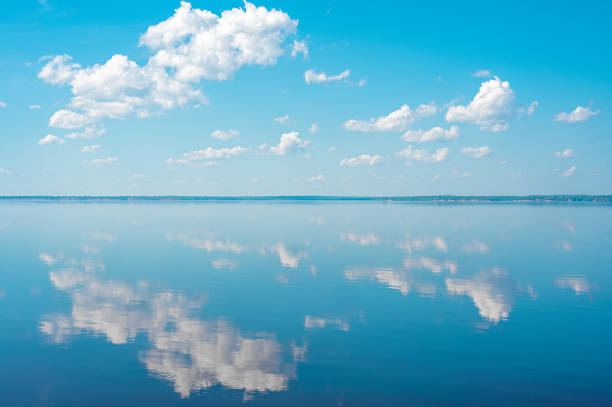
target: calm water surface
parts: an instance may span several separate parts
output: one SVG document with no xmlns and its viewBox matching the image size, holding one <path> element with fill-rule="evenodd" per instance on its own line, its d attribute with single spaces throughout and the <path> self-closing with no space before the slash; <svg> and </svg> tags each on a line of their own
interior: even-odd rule
<svg viewBox="0 0 612 407">
<path fill-rule="evenodd" d="M 245 405 L 260 406 L 471 405 L 494 406 L 543 405 L 612 405 L 612 207 L 588 205 L 434 205 L 366 203 L 51 203 L 1 202 L 0 213 L 0 406 L 70 406 Z"/>
</svg>

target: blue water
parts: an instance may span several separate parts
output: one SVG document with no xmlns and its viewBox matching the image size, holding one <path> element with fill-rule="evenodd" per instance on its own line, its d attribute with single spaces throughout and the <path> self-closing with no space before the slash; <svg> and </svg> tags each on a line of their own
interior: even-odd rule
<svg viewBox="0 0 612 407">
<path fill-rule="evenodd" d="M 612 405 L 612 206 L 573 204 L 444 204 L 364 202 L 28 202 L 2 201 L 0 213 L 0 406 L 149 406 L 166 405 L 367 406 L 425 406 Z"/>
</svg>

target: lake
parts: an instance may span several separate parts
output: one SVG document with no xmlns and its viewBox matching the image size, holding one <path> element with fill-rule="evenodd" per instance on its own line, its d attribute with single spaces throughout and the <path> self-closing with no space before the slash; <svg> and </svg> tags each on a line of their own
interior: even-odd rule
<svg viewBox="0 0 612 407">
<path fill-rule="evenodd" d="M 0 201 L 0 340 L 0 406 L 154 406 L 158 405 L 345 406 L 425 406 L 612 405 L 612 205 L 584 204 L 444 204 L 365 202 L 48 202 Z"/>
</svg>

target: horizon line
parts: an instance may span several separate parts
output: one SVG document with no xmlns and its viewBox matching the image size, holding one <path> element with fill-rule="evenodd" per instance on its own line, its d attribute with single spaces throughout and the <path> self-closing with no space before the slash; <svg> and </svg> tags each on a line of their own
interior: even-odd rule
<svg viewBox="0 0 612 407">
<path fill-rule="evenodd" d="M 0 195 L 0 200 L 31 201 L 160 201 L 285 201 L 368 201 L 417 202 L 486 202 L 493 203 L 497 202 L 556 203 L 612 203 L 612 194 L 551 194 L 541 195 L 537 194 L 521 195 L 463 195 L 439 194 L 437 195 L 403 195 L 381 196 L 353 195 L 252 195 L 248 196 L 228 195 L 94 195 Z"/>
</svg>

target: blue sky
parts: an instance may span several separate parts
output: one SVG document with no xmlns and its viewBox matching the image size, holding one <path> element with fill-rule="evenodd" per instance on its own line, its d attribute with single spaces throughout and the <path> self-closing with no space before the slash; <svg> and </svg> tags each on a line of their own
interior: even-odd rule
<svg viewBox="0 0 612 407">
<path fill-rule="evenodd" d="M 154 195 L 159 194 L 210 195 L 332 194 L 359 195 L 612 193 L 611 85 L 612 57 L 609 48 L 611 7 L 609 3 L 529 2 L 437 2 L 433 4 L 385 2 L 260 2 L 247 4 L 236 1 L 151 2 L 133 1 L 82 2 L 51 0 L 4 4 L 0 16 L 0 194 Z"/>
</svg>

